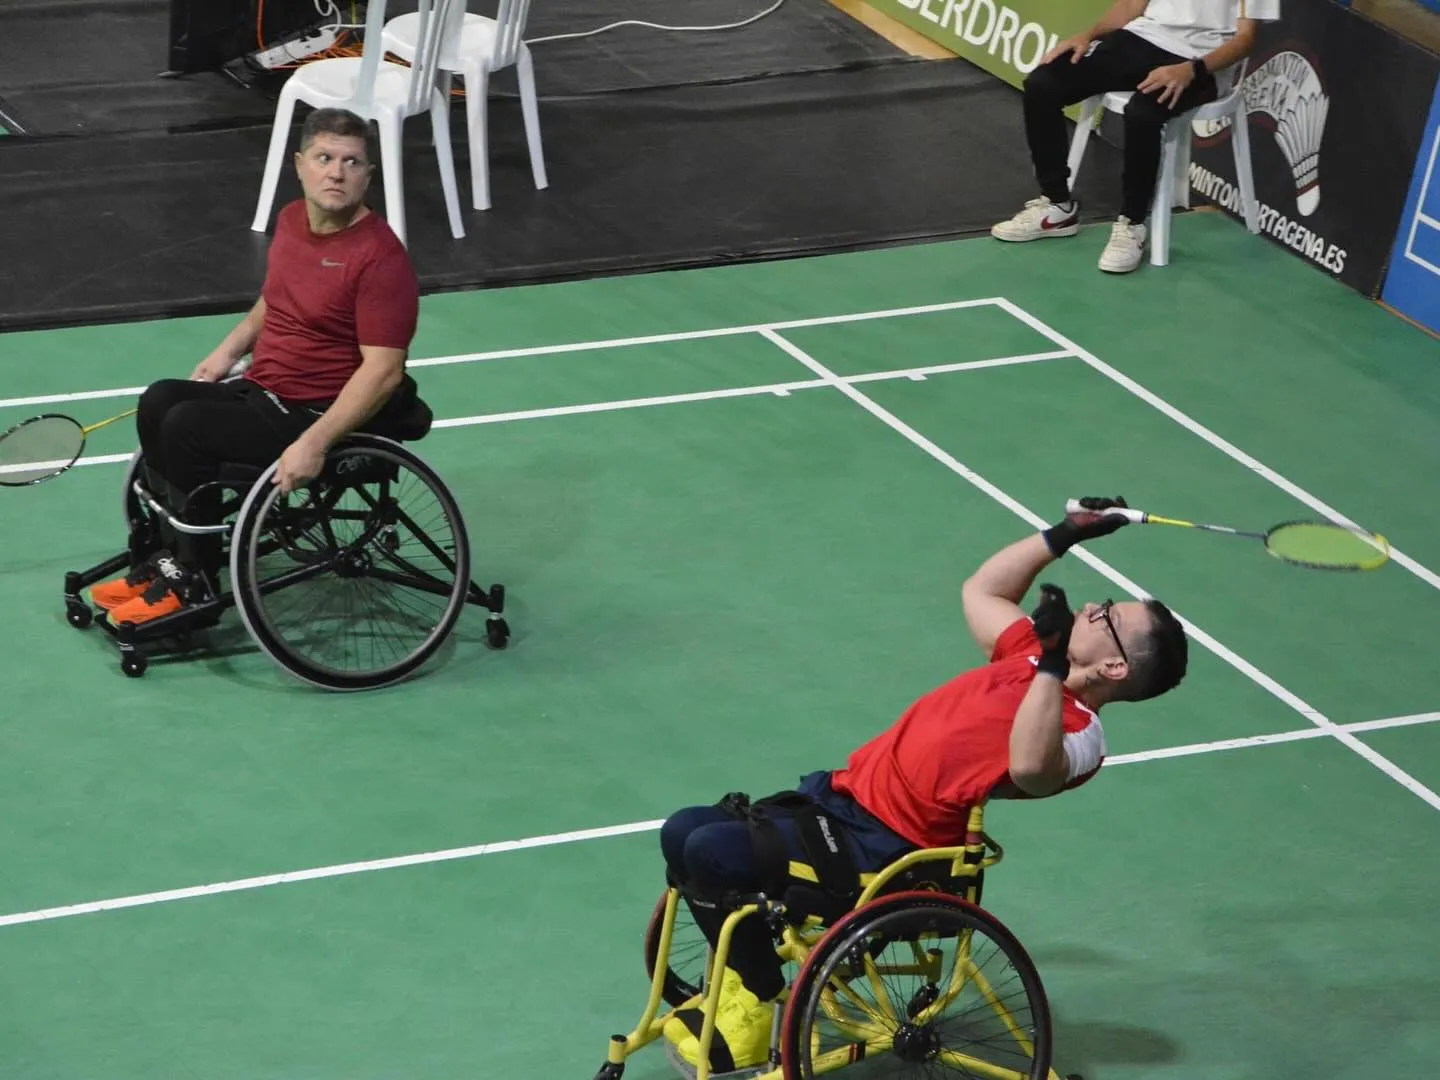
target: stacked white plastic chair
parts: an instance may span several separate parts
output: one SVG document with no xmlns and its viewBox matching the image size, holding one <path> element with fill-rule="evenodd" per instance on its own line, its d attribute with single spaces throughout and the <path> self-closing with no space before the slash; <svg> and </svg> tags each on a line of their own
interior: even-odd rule
<svg viewBox="0 0 1440 1080">
<path fill-rule="evenodd" d="M 430 113 L 433 138 L 452 235 L 457 239 L 464 236 L 450 134 L 448 96 L 439 84 L 439 56 L 454 47 L 465 0 L 422 0 L 415 16 L 416 46 L 408 66 L 385 60 L 383 34 L 386 0 L 371 0 L 367 12 L 365 44 L 361 57 L 326 58 L 302 65 L 286 80 L 279 97 L 253 229 L 262 233 L 267 228 L 281 168 L 286 162 L 293 113 L 297 101 L 313 107 L 341 107 L 377 124 L 387 223 L 403 243 L 407 236 L 403 179 L 402 134 L 405 120 L 425 112 Z"/>
<path fill-rule="evenodd" d="M 448 94 L 454 75 L 464 79 L 473 207 L 480 210 L 490 209 L 487 101 L 490 74 L 515 66 L 535 188 L 548 187 L 539 122 L 537 96 L 531 54 L 523 39 L 532 0 L 501 0 L 494 19 L 472 13 L 465 13 L 458 37 L 449 39 L 439 58 L 442 89 Z M 387 51 L 408 62 L 417 54 L 421 41 L 421 20 L 413 13 L 394 18 L 385 26 L 384 39 Z"/>
<path fill-rule="evenodd" d="M 1161 266 L 1168 264 L 1171 212 L 1173 206 L 1190 207 L 1189 171 L 1193 123 L 1229 120 L 1237 177 L 1247 229 L 1259 235 L 1259 208 L 1255 193 L 1243 85 L 1248 59 L 1219 74 L 1230 81 L 1222 84 L 1218 99 L 1171 118 L 1163 130 L 1162 153 L 1154 202 L 1150 217 L 1150 264 Z M 1088 138 L 1100 119 L 1102 108 L 1121 116 L 1133 94 L 1132 90 L 1097 95 L 1083 101 L 1068 158 L 1071 186 L 1078 175 Z"/>
</svg>

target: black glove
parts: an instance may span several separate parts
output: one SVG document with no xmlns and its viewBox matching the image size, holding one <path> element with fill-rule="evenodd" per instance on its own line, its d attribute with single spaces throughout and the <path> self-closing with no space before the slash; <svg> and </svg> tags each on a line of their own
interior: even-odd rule
<svg viewBox="0 0 1440 1080">
<path fill-rule="evenodd" d="M 1040 587 L 1041 599 L 1031 616 L 1035 632 L 1042 646 L 1042 653 L 1037 666 L 1037 671 L 1051 674 L 1062 681 L 1069 675 L 1068 646 L 1074 623 L 1074 615 L 1068 605 L 1066 594 L 1058 586 L 1044 584 Z"/>
<path fill-rule="evenodd" d="M 1106 508 L 1115 507 L 1128 508 L 1125 499 L 1117 496 L 1113 499 L 1105 497 L 1084 497 L 1078 500 L 1085 511 L 1069 514 L 1061 521 L 1042 533 L 1048 548 L 1056 558 L 1062 557 L 1071 546 L 1112 533 L 1130 522 L 1122 515 L 1109 515 L 1102 513 Z"/>
</svg>

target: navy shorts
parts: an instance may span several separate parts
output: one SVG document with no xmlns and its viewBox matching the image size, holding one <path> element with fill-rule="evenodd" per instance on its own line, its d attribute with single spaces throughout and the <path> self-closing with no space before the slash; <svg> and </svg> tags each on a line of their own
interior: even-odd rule
<svg viewBox="0 0 1440 1080">
<path fill-rule="evenodd" d="M 706 889 L 752 891 L 761 888 L 749 825 L 716 805 L 687 807 L 671 815 L 662 825 L 660 843 L 672 877 Z M 795 790 L 810 797 L 840 823 L 858 871 L 876 872 L 917 847 L 891 830 L 850 797 L 832 790 L 829 771 L 818 771 L 802 777 Z M 793 821 L 781 810 L 772 817 L 798 862 L 808 858 Z"/>
</svg>

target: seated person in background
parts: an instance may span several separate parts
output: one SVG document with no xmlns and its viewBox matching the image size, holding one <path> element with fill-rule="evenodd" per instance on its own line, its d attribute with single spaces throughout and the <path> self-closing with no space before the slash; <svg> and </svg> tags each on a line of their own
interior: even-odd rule
<svg viewBox="0 0 1440 1080">
<path fill-rule="evenodd" d="M 991 228 L 994 238 L 1014 242 L 1076 235 L 1080 213 L 1069 187 L 1069 146 L 1064 108 L 1098 94 L 1115 91 L 1134 91 L 1124 113 L 1122 193 L 1120 211 L 1098 268 L 1115 274 L 1133 271 L 1142 263 L 1147 217 L 1152 206 L 1160 163 L 1163 126 L 1171 117 L 1216 99 L 1218 91 L 1216 76 L 1250 54 L 1259 22 L 1280 19 L 1280 0 L 1117 0 L 1093 28 L 1058 43 L 1025 79 L 1023 101 L 1025 132 L 1041 194 L 1013 218 Z"/>
<path fill-rule="evenodd" d="M 766 807 L 769 824 L 758 827 L 731 801 L 679 810 L 664 822 L 659 836 L 669 881 L 683 889 L 694 919 L 713 948 L 728 911 L 725 894 L 765 892 L 777 900 L 784 892 L 790 858 L 814 866 L 824 888 L 828 867 L 855 893 L 858 873 L 878 871 L 911 850 L 963 845 L 971 808 L 993 798 L 1044 798 L 1083 785 L 1099 771 L 1106 752 L 1098 711 L 1109 702 L 1146 700 L 1164 694 L 1181 682 L 1187 667 L 1187 641 L 1181 623 L 1158 601 L 1087 604 L 1075 616 L 1060 589 L 1046 584 L 1032 618 L 1017 606 L 1040 571 L 1076 544 L 1109 534 L 1128 522 L 1103 510 L 1125 504 L 1123 499 L 1086 498 L 1080 511 L 1043 532 L 1014 542 L 986 560 L 962 586 L 966 624 L 990 661 L 945 683 L 914 702 L 893 726 L 853 752 L 845 768 L 804 776 L 797 793 L 782 793 L 781 807 Z M 722 981 L 710 1066 L 717 1072 L 745 1068 L 763 1062 L 769 1047 L 772 1002 L 785 990 L 783 969 L 764 919 L 752 916 L 737 924 Z M 677 1011 L 664 1030 L 682 1058 L 696 1066 L 703 1013 L 699 1000 Z M 843 838 L 842 855 L 826 851 L 826 836 Z"/>
<path fill-rule="evenodd" d="M 149 386 L 140 398 L 136 424 L 151 489 L 180 518 L 195 524 L 214 523 L 220 498 L 213 488 L 186 502 L 195 487 L 217 480 L 222 462 L 266 467 L 278 460 L 275 482 L 286 493 L 316 477 L 334 442 L 362 427 L 384 434 L 387 420 L 413 403 L 414 383 L 405 373 L 406 356 L 418 322 L 418 281 L 406 249 L 383 220 L 363 203 L 372 175 L 369 126 L 346 110 L 320 109 L 306 119 L 295 164 L 304 195 L 279 212 L 261 295 L 251 310 L 187 379 L 163 379 Z M 216 582 L 221 554 L 221 536 L 174 534 L 169 549 L 158 551 L 123 578 L 98 584 L 91 591 L 92 602 L 108 611 L 111 623 L 140 623 L 174 612 Z M 226 379 L 248 353 L 254 356 L 242 378 Z"/>
</svg>

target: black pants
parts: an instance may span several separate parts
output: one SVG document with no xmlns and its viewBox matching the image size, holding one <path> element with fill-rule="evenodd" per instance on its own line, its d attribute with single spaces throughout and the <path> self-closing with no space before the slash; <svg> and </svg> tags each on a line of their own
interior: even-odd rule
<svg viewBox="0 0 1440 1080">
<path fill-rule="evenodd" d="M 1212 72 L 1197 76 L 1171 107 L 1158 103 L 1159 90 L 1142 94 L 1135 88 L 1157 67 L 1188 62 L 1127 31 L 1118 31 L 1101 40 L 1089 55 L 1074 63 L 1069 53 L 1032 71 L 1024 83 L 1024 113 L 1026 134 L 1040 191 L 1054 202 L 1070 201 L 1068 158 L 1070 142 L 1063 109 L 1092 96 L 1109 91 L 1135 91 L 1124 113 L 1122 196 L 1120 213 L 1136 224 L 1145 221 L 1152 205 L 1160 161 L 1163 124 L 1173 116 L 1215 99 L 1218 87 Z"/>
<path fill-rule="evenodd" d="M 189 494 L 201 485 L 218 480 L 221 464 L 228 463 L 266 467 L 279 458 L 286 448 L 313 423 L 324 406 L 310 408 L 274 397 L 254 383 L 244 379 L 215 383 L 166 378 L 148 386 L 139 400 L 136 425 L 152 489 L 176 514 L 193 524 L 218 524 L 220 490 L 211 488 L 191 499 Z M 179 533 L 168 541 L 177 557 L 191 569 L 217 574 L 222 546 L 221 534 L 194 536 Z"/>
</svg>

